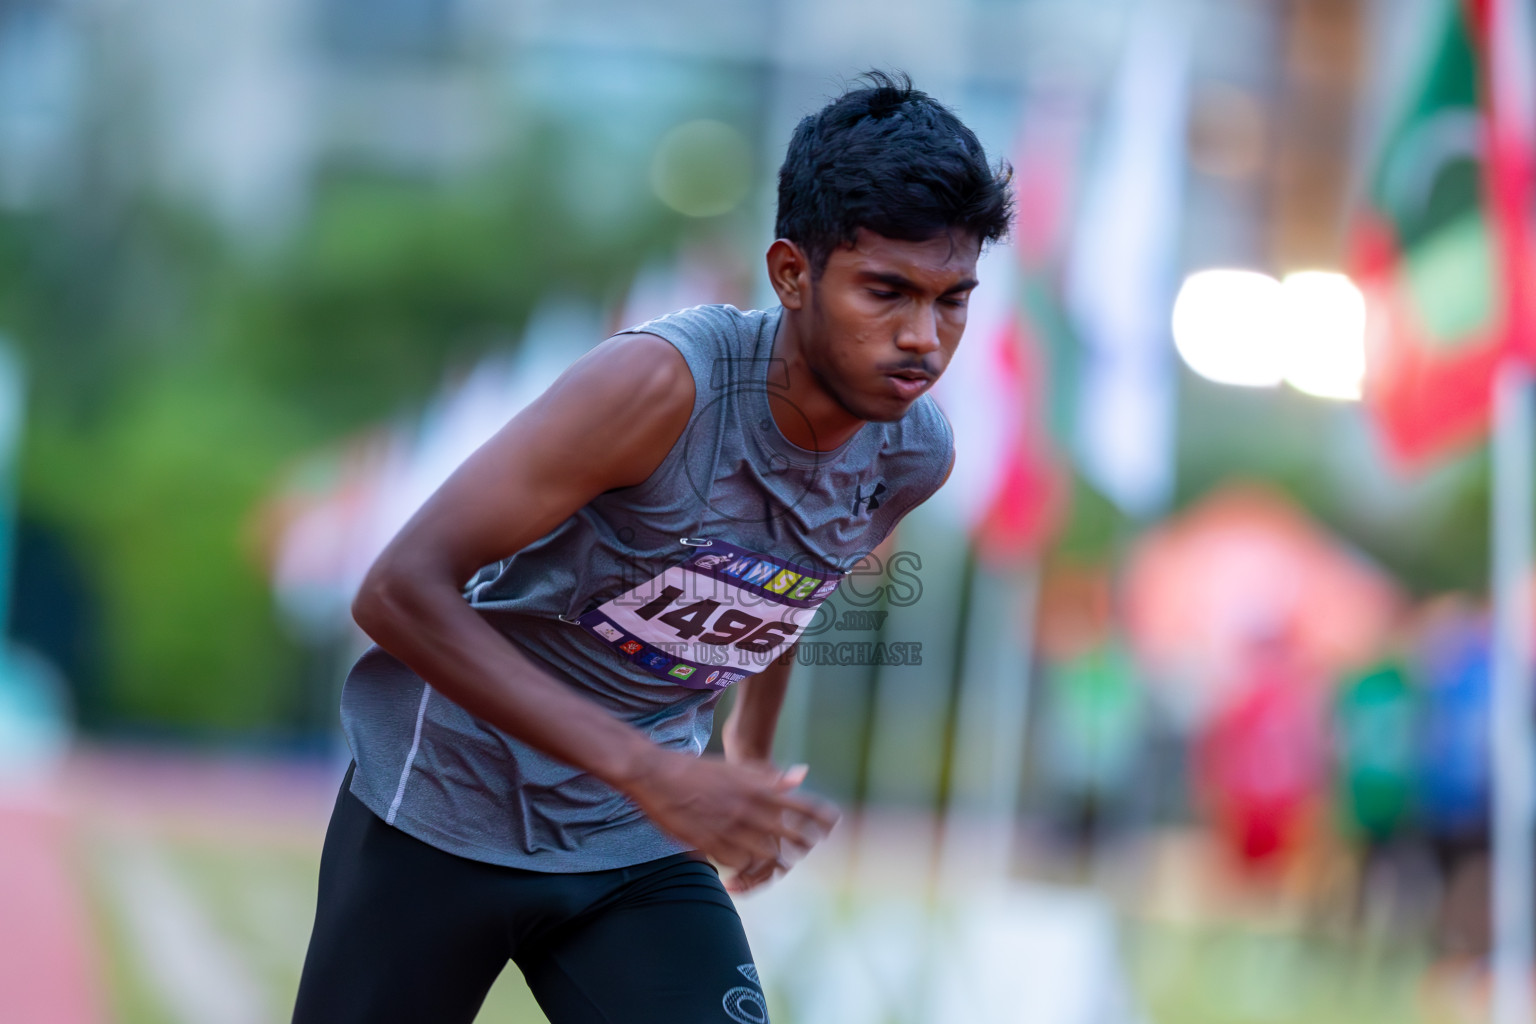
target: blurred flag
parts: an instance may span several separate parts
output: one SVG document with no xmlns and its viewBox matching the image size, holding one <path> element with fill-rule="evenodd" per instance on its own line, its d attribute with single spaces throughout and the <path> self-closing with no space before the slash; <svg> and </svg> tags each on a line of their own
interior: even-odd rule
<svg viewBox="0 0 1536 1024">
<path fill-rule="evenodd" d="M 267 509 L 276 524 L 272 556 L 273 589 L 288 618 L 301 632 L 322 637 L 350 625 L 349 605 L 369 566 L 393 536 L 457 467 L 514 415 L 540 396 L 572 362 L 600 340 L 604 331 L 601 311 L 582 300 L 555 298 L 537 307 L 515 352 L 491 352 L 463 378 L 449 382 L 418 416 L 374 431 L 337 451 L 322 452 L 298 467 Z"/>
<path fill-rule="evenodd" d="M 1084 476 L 1126 513 L 1138 517 L 1156 513 L 1167 503 L 1172 489 L 1174 430 L 1174 382 L 1169 335 L 1182 195 L 1189 53 L 1188 12 L 1186 0 L 1142 0 L 1130 25 L 1127 47 L 1109 97 L 1106 118 L 1084 194 L 1077 233 L 1067 267 L 1066 291 L 1072 319 L 1082 341 L 1076 425 L 1076 454 Z"/>
<path fill-rule="evenodd" d="M 956 431 L 956 467 L 937 500 L 966 525 L 981 560 L 992 565 L 1009 563 L 1040 549 L 1064 518 L 1067 489 L 1063 468 L 1051 442 L 1055 396 L 1047 378 L 1055 359 L 1068 354 L 1070 333 L 1049 271 L 1059 262 L 1068 231 L 1084 126 L 1089 116 L 1084 106 L 1060 95 L 1027 96 L 1013 161 L 1017 211 L 1009 242 L 989 247 L 978 263 L 979 288 L 972 295 L 964 339 L 933 393 Z"/>
<path fill-rule="evenodd" d="M 1005 432 L 1001 461 L 993 488 L 974 530 L 978 556 L 985 562 L 1001 565 L 1037 551 L 1060 522 L 1065 491 L 1062 478 L 1045 438 L 1039 408 L 1041 392 L 1037 344 L 1027 338 L 1017 315 L 993 336 L 990 357 L 994 374 L 1012 392 L 1006 407 L 1010 418 L 996 422 Z"/>
<path fill-rule="evenodd" d="M 942 502 L 970 531 L 979 557 L 990 564 L 1005 564 L 1037 550 L 1059 517 L 1063 487 L 1044 434 L 1038 352 L 1025 330 L 1019 303 L 1019 272 L 1012 244 L 998 244 L 982 255 L 976 276 L 983 283 L 972 295 L 964 339 L 933 391 L 954 430 L 956 455 L 951 477 L 941 492 Z"/>
<path fill-rule="evenodd" d="M 1389 120 L 1352 237 L 1352 270 L 1368 301 L 1366 399 L 1389 451 L 1400 463 L 1417 463 L 1480 439 L 1488 427 L 1493 371 L 1505 353 L 1529 354 L 1531 155 L 1525 128 L 1510 113 L 1510 96 L 1515 68 L 1487 60 L 1492 36 L 1491 4 L 1477 0 L 1434 0 L 1426 14 L 1422 56 L 1407 87 L 1394 98 L 1400 107 Z"/>
</svg>

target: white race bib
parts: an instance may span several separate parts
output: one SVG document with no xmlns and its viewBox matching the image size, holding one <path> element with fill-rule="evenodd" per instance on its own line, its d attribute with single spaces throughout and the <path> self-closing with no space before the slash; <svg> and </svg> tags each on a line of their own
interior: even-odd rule
<svg viewBox="0 0 1536 1024">
<path fill-rule="evenodd" d="M 721 689 L 763 669 L 790 646 L 814 617 L 817 607 L 837 588 L 843 573 L 808 569 L 715 539 L 686 560 L 579 617 L 577 622 L 638 667 L 671 684 L 698 689 Z"/>
</svg>

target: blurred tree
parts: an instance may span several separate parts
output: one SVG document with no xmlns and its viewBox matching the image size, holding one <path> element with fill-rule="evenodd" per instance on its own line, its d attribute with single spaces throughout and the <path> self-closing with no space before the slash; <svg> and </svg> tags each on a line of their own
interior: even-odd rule
<svg viewBox="0 0 1536 1024">
<path fill-rule="evenodd" d="M 1186 370 L 1180 376 L 1179 451 L 1175 506 L 1184 508 L 1212 489 L 1235 478 L 1266 482 L 1286 492 L 1343 538 L 1397 577 L 1410 592 L 1420 596 L 1451 590 L 1481 590 L 1486 586 L 1488 567 L 1488 483 L 1486 450 L 1480 448 L 1427 472 L 1409 476 L 1391 470 L 1365 427 L 1362 408 L 1315 399 L 1287 389 L 1238 388 L 1206 382 Z"/>
<path fill-rule="evenodd" d="M 469 360 L 492 346 L 509 344 L 541 297 L 559 291 L 581 293 L 612 302 L 621 296 L 640 261 L 675 240 L 681 220 L 655 202 L 624 219 L 593 225 L 575 212 L 558 179 L 573 162 L 578 141 L 555 127 L 534 129 L 513 156 L 491 173 L 446 188 L 337 170 L 323 176 L 315 209 L 295 247 L 264 274 L 241 278 L 242 290 L 217 310 L 215 328 L 234 365 L 332 429 L 386 415 L 435 386 L 444 364 Z"/>
<path fill-rule="evenodd" d="M 419 402 L 438 387 L 446 368 L 468 363 L 493 346 L 511 344 L 540 296 L 556 291 L 613 302 L 641 262 L 675 241 L 681 219 L 654 202 L 625 219 L 595 225 L 575 214 L 558 181 L 575 156 L 573 137 L 548 125 L 529 132 L 512 153 L 472 179 L 449 182 L 394 178 L 343 167 L 328 168 L 314 185 L 311 214 L 295 236 L 267 254 L 254 254 L 192 213 L 149 196 L 98 191 L 40 212 L 0 212 L 0 329 L 18 338 L 34 376 L 22 465 L 21 500 L 27 517 L 65 541 L 83 565 L 100 604 L 103 686 L 92 698 L 102 721 L 207 730 L 270 731 L 293 727 L 300 708 L 298 652 L 275 618 L 249 516 L 284 464 L 303 451 Z"/>
</svg>

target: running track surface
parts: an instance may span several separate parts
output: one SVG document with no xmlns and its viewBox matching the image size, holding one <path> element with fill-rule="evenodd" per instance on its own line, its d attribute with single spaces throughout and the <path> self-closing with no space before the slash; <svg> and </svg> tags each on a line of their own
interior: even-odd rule
<svg viewBox="0 0 1536 1024">
<path fill-rule="evenodd" d="M 0 783 L 0 1021 L 4 1024 L 104 1024 L 110 1019 L 99 936 L 87 904 L 79 840 L 82 827 L 105 820 L 137 822 L 179 819 L 202 830 L 227 833 L 253 828 L 314 838 L 323 827 L 341 768 L 313 762 L 284 764 L 234 757 L 191 758 L 146 751 L 75 751 L 53 779 L 36 783 Z"/>
<path fill-rule="evenodd" d="M 42 793 L 12 794 L 0 792 L 0 937 L 0 1018 L 16 1024 L 94 1024 L 105 1020 L 93 934 L 76 880 L 67 817 L 59 806 Z"/>
</svg>

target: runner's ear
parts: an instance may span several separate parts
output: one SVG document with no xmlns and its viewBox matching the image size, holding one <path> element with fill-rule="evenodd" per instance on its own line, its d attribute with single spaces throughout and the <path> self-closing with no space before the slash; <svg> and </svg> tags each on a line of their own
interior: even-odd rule
<svg viewBox="0 0 1536 1024">
<path fill-rule="evenodd" d="M 768 251 L 766 259 L 769 278 L 781 305 L 786 309 L 799 310 L 803 308 L 808 298 L 812 275 L 810 262 L 804 250 L 796 243 L 787 239 L 781 238 L 774 241 Z"/>
</svg>

